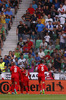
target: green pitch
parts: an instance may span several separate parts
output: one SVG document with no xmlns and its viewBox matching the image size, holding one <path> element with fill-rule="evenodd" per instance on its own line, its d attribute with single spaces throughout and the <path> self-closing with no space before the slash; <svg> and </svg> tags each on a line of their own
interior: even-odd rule
<svg viewBox="0 0 66 100">
<path fill-rule="evenodd" d="M 5 94 L 1 94 L 0 96 L 0 100 L 66 100 L 66 95 L 40 95 L 38 94 L 39 95 L 33 94 L 21 94 L 17 95 L 19 94 L 15 95 L 11 95 Z"/>
</svg>

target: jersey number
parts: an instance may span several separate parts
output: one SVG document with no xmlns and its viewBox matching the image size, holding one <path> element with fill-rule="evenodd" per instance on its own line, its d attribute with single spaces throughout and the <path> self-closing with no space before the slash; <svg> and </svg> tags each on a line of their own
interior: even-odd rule
<svg viewBox="0 0 66 100">
<path fill-rule="evenodd" d="M 44 71 L 44 67 L 42 65 L 41 70 L 42 71 Z"/>
<path fill-rule="evenodd" d="M 17 72 L 17 68 L 15 66 L 14 70 L 15 74 Z"/>
</svg>

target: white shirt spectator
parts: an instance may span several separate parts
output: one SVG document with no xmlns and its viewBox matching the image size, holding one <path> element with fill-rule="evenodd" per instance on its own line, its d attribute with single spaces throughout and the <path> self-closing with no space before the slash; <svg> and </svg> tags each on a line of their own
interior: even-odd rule
<svg viewBox="0 0 66 100">
<path fill-rule="evenodd" d="M 66 5 L 63 5 L 64 13 L 66 10 Z"/>
<path fill-rule="evenodd" d="M 42 43 L 44 42 L 40 43 L 40 45 L 44 50 L 46 46 L 47 48 L 47 43 L 46 42 Z"/>
<path fill-rule="evenodd" d="M 47 19 L 45 21 L 46 27 L 49 23 L 50 20 L 52 24 L 53 23 L 53 19 L 51 18 Z"/>
<path fill-rule="evenodd" d="M 23 59 L 19 59 L 18 62 L 18 64 L 20 68 L 25 67 L 25 65 L 26 59 L 24 57 Z"/>
<path fill-rule="evenodd" d="M 62 8 L 58 8 L 59 15 L 61 15 L 61 12 L 64 12 L 63 6 Z"/>
<path fill-rule="evenodd" d="M 65 22 L 66 14 L 62 14 L 64 15 L 59 15 L 60 23 L 60 24 L 64 24 Z"/>
<path fill-rule="evenodd" d="M 47 35 L 43 38 L 45 38 L 45 41 L 49 43 L 50 39 L 50 37 L 51 36 Z"/>
<path fill-rule="evenodd" d="M 58 28 L 58 25 L 56 25 L 56 28 Z M 62 25 L 60 24 L 61 29 L 62 27 Z"/>
<path fill-rule="evenodd" d="M 64 38 L 66 35 L 65 34 L 61 34 L 63 35 L 60 35 L 60 41 L 61 43 L 65 43 L 65 39 Z"/>
<path fill-rule="evenodd" d="M 45 54 L 43 51 L 41 53 L 39 50 L 38 55 L 41 59 L 42 58 L 46 55 Z"/>
</svg>

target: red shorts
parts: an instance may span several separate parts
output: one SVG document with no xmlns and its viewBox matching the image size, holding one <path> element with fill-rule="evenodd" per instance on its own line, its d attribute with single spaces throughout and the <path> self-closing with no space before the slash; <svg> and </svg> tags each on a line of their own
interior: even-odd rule
<svg viewBox="0 0 66 100">
<path fill-rule="evenodd" d="M 22 84 L 23 82 L 23 77 L 21 80 Z"/>
<path fill-rule="evenodd" d="M 29 78 L 28 80 L 24 80 L 24 86 L 29 86 Z"/>
<path fill-rule="evenodd" d="M 41 82 L 45 81 L 45 77 L 43 76 L 38 76 L 38 81 L 43 81 Z"/>
<path fill-rule="evenodd" d="M 19 78 L 17 77 L 11 77 L 11 81 L 12 83 L 17 82 L 18 86 L 19 84 Z"/>
</svg>

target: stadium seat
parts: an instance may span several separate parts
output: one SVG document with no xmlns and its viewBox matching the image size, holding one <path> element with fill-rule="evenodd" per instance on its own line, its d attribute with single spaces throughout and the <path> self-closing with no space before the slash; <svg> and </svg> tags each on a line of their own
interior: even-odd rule
<svg viewBox="0 0 66 100">
<path fill-rule="evenodd" d="M 42 40 L 36 40 L 36 49 L 40 47 L 40 43 L 42 43 Z"/>
</svg>

